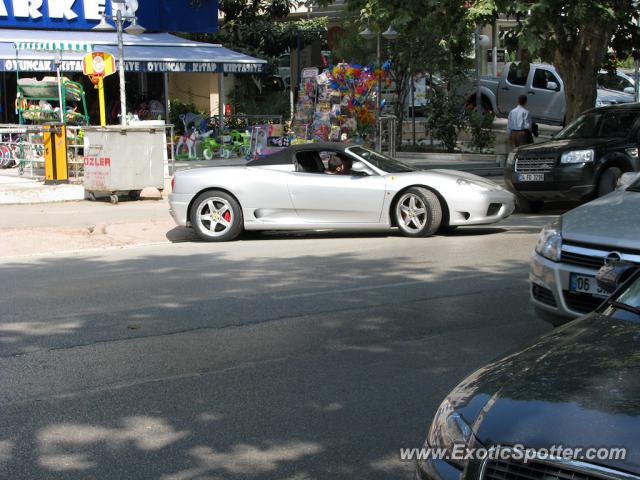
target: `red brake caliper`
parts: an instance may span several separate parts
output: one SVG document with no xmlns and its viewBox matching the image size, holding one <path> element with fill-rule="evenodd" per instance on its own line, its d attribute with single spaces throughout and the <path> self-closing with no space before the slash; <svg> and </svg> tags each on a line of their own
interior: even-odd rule
<svg viewBox="0 0 640 480">
<path fill-rule="evenodd" d="M 231 220 L 231 215 L 229 211 L 226 211 L 223 215 L 224 220 L 228 222 Z"/>
</svg>

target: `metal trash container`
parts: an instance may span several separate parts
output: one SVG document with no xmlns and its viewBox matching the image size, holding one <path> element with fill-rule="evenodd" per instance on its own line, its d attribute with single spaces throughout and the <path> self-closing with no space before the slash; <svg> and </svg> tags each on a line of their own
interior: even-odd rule
<svg viewBox="0 0 640 480">
<path fill-rule="evenodd" d="M 69 183 L 68 176 L 68 165 L 67 150 L 66 127 L 63 123 L 51 122 L 43 125 L 43 136 L 45 169 L 45 184 L 50 185 Z"/>
<path fill-rule="evenodd" d="M 84 146 L 84 188 L 91 199 L 101 196 L 110 196 L 112 203 L 117 203 L 119 195 L 128 194 L 131 199 L 137 199 L 142 189 L 147 187 L 164 188 L 164 161 L 166 154 L 165 127 L 131 126 L 126 127 L 116 126 L 107 127 L 85 127 Z"/>
</svg>

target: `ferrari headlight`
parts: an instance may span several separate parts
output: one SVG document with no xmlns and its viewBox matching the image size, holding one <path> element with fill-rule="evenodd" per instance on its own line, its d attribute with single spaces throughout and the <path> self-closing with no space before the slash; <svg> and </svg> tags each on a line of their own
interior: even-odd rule
<svg viewBox="0 0 640 480">
<path fill-rule="evenodd" d="M 556 262 L 560 260 L 562 244 L 561 225 L 560 221 L 557 221 L 544 227 L 539 236 L 535 250 L 538 254 L 548 259 Z"/>
<path fill-rule="evenodd" d="M 489 190 L 487 186 L 481 183 L 461 177 L 456 180 L 457 185 L 463 187 L 468 187 L 474 189 L 478 191 L 484 191 Z"/>
<path fill-rule="evenodd" d="M 445 449 L 449 454 L 449 462 L 455 465 L 462 467 L 462 461 L 450 458 L 454 448 L 458 451 L 468 446 L 473 434 L 471 427 L 466 422 L 459 413 L 455 411 L 449 400 L 445 399 L 440 406 L 435 415 L 428 433 L 427 441 L 429 447 L 439 449 Z"/>
<path fill-rule="evenodd" d="M 563 153 L 561 157 L 561 164 L 571 164 L 593 162 L 594 158 L 594 150 L 589 149 L 587 150 L 576 150 Z"/>
</svg>

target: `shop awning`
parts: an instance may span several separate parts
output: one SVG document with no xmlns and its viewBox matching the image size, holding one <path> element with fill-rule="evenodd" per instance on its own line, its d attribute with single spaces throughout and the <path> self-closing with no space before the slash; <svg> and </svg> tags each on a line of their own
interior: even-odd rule
<svg viewBox="0 0 640 480">
<path fill-rule="evenodd" d="M 132 36 L 124 33 L 124 46 L 125 70 L 129 72 L 219 72 L 244 74 L 261 73 L 267 62 L 223 47 L 219 45 L 188 40 L 166 33 L 148 33 L 138 36 Z M 43 31 L 0 29 L 0 71 L 55 71 L 55 48 L 46 47 L 82 45 L 83 49 L 62 48 L 62 70 L 68 72 L 82 72 L 82 57 L 89 51 L 104 51 L 117 56 L 117 38 L 115 32 L 81 31 Z"/>
</svg>

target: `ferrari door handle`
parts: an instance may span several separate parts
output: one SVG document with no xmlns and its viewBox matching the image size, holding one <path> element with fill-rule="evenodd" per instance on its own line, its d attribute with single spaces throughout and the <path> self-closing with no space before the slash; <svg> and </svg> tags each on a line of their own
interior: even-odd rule
<svg viewBox="0 0 640 480">
<path fill-rule="evenodd" d="M 528 91 L 528 95 L 535 95 L 535 92 L 531 91 Z"/>
</svg>

